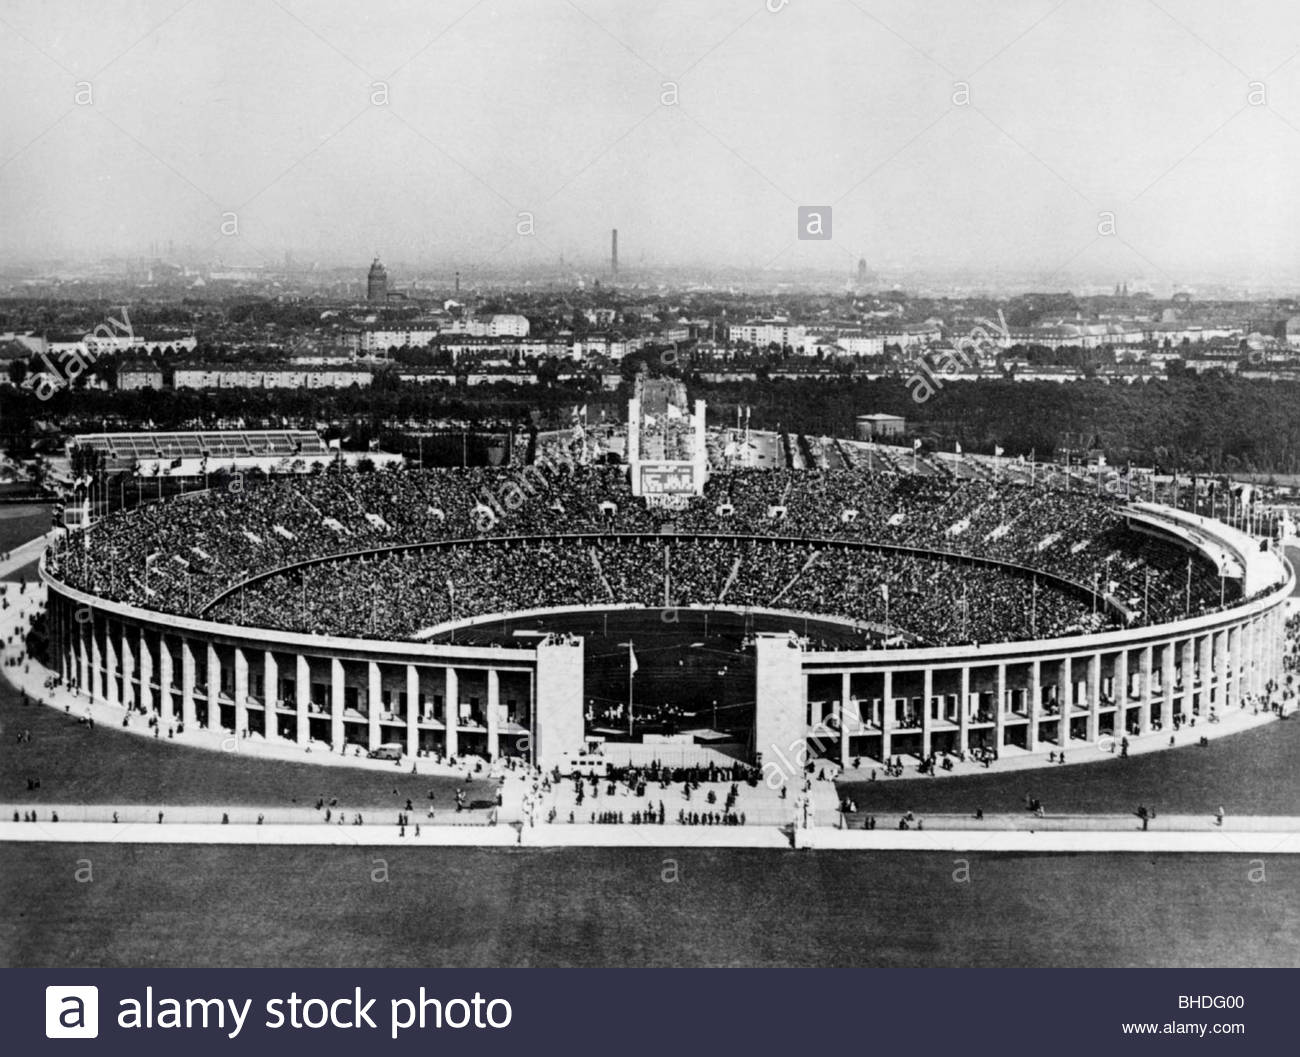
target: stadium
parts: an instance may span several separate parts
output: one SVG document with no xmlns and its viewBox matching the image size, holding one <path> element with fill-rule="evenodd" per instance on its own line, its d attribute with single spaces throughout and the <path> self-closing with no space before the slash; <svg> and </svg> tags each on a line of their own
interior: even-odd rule
<svg viewBox="0 0 1300 1057">
<path fill-rule="evenodd" d="M 599 435 L 580 424 L 512 467 L 352 472 L 334 466 L 254 484 L 236 471 L 211 488 L 112 514 L 65 533 L 43 556 L 50 663 L 58 679 L 93 701 L 144 714 L 159 730 L 201 728 L 328 752 L 398 759 L 515 758 L 549 771 L 597 755 L 617 765 L 743 761 L 782 782 L 814 761 L 981 759 L 1060 750 L 1206 722 L 1269 696 L 1283 681 L 1285 604 L 1295 585 L 1292 569 L 1268 544 L 1219 521 L 1117 495 L 1087 479 L 1041 480 L 1014 464 L 920 460 L 915 454 L 840 441 L 818 459 L 766 470 L 748 432 L 706 430 L 703 402 L 688 406 L 683 386 L 638 379 L 625 427 Z"/>
</svg>

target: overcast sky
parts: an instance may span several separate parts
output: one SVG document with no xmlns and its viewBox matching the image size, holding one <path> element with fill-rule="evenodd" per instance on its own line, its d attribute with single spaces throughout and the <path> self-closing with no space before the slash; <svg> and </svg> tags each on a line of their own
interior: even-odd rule
<svg viewBox="0 0 1300 1057">
<path fill-rule="evenodd" d="M 153 242 L 232 262 L 370 259 L 472 267 L 599 262 L 618 226 L 624 264 L 801 265 L 848 272 L 860 255 L 874 267 L 1055 277 L 1144 278 L 1172 286 L 1211 278 L 1278 283 L 1300 273 L 1300 3 L 1157 0 L 889 0 L 312 0 L 0 0 L 0 252 L 8 259 L 147 254 Z M 797 242 L 797 206 L 832 205 L 832 239 Z"/>
</svg>

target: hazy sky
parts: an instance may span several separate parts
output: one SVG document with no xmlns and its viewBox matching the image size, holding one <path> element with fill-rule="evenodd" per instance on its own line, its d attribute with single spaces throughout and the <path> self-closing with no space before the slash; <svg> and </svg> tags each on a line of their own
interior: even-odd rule
<svg viewBox="0 0 1300 1057">
<path fill-rule="evenodd" d="M 229 262 L 370 259 L 483 267 L 559 261 L 594 267 L 618 226 L 624 264 L 803 265 L 848 271 L 860 255 L 880 270 L 904 267 L 1051 277 L 1138 277 L 1169 285 L 1215 277 L 1277 283 L 1300 274 L 1300 3 L 1099 0 L 392 0 L 0 0 L 0 251 L 7 260 L 145 253 L 154 242 Z M 833 205 L 830 241 L 796 241 L 798 205 Z M 225 213 L 236 214 L 239 234 L 222 234 Z"/>
</svg>

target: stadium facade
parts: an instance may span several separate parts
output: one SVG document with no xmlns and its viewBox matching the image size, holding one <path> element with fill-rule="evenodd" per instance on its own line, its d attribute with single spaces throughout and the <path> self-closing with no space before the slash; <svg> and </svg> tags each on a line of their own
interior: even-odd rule
<svg viewBox="0 0 1300 1057">
<path fill-rule="evenodd" d="M 1285 605 L 1295 580 L 1289 565 L 1253 538 L 1217 522 L 1152 504 L 1131 504 L 1125 514 L 1132 526 L 1180 540 L 1241 577 L 1241 602 L 1174 622 L 1038 640 L 939 647 L 816 650 L 795 634 L 757 635 L 753 755 L 761 763 L 793 768 L 810 755 L 847 759 L 986 750 L 1058 748 L 1162 730 L 1258 699 L 1283 678 Z M 396 746 L 404 753 L 518 755 L 548 769 L 585 748 L 582 638 L 545 634 L 522 646 L 501 647 L 304 634 L 163 613 L 80 590 L 51 573 L 43 561 L 51 655 L 58 675 L 96 701 L 158 716 L 160 731 L 181 724 L 348 752 Z M 462 629 L 501 619 L 495 613 L 456 621 Z"/>
</svg>

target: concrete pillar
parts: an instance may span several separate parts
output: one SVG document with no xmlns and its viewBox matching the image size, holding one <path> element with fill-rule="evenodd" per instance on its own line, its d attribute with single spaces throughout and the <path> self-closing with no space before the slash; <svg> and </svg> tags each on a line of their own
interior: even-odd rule
<svg viewBox="0 0 1300 1057">
<path fill-rule="evenodd" d="M 839 761 L 842 767 L 847 767 L 849 758 L 849 726 L 851 721 L 849 715 L 849 699 L 851 678 L 849 672 L 842 672 L 841 677 L 840 706 L 839 713 Z"/>
<path fill-rule="evenodd" d="M 214 645 L 208 643 L 207 650 L 207 698 L 208 720 L 207 725 L 209 729 L 221 729 L 220 708 L 221 678 L 222 671 L 219 653 Z"/>
<path fill-rule="evenodd" d="M 1179 646 L 1181 656 L 1183 675 L 1183 688 L 1181 696 L 1180 714 L 1186 722 L 1190 722 L 1193 714 L 1192 710 L 1194 697 L 1196 651 L 1194 635 L 1183 641 Z"/>
<path fill-rule="evenodd" d="M 964 663 L 960 670 L 959 700 L 958 715 L 958 750 L 963 753 L 970 751 L 970 743 L 969 736 L 970 732 L 971 710 L 970 697 L 971 689 L 970 666 Z"/>
<path fill-rule="evenodd" d="M 367 715 L 368 721 L 367 741 L 370 752 L 377 749 L 381 741 L 380 712 L 382 705 L 382 685 L 381 672 L 377 662 L 371 661 L 368 665 Z"/>
<path fill-rule="evenodd" d="M 273 651 L 265 650 L 263 654 L 263 698 L 265 739 L 269 742 L 279 740 L 278 725 L 279 671 L 278 662 Z"/>
<path fill-rule="evenodd" d="M 345 749 L 344 726 L 344 672 L 342 660 L 336 657 L 330 659 L 330 687 L 331 751 L 342 753 Z"/>
<path fill-rule="evenodd" d="M 1211 705 L 1214 684 L 1213 677 L 1213 666 L 1212 647 L 1214 632 L 1203 634 L 1199 640 L 1199 694 L 1202 719 L 1207 719 Z"/>
<path fill-rule="evenodd" d="M 1005 733 L 1006 715 L 1008 707 L 1007 690 L 1006 663 L 999 663 L 997 667 L 994 715 L 995 723 L 994 735 L 995 739 L 995 748 L 999 753 L 1005 742 Z"/>
<path fill-rule="evenodd" d="M 1029 704 L 1029 721 L 1027 729 L 1026 746 L 1029 752 L 1037 751 L 1039 734 L 1039 719 L 1041 712 L 1041 661 L 1034 659 L 1030 665 Z"/>
<path fill-rule="evenodd" d="M 89 620 L 82 620 L 74 618 L 76 625 L 76 638 L 78 646 L 78 684 L 85 693 L 91 693 L 91 634 L 93 626 Z M 78 610 L 78 616 L 83 612 Z"/>
<path fill-rule="evenodd" d="M 1072 659 L 1068 656 L 1061 659 L 1058 669 L 1058 702 L 1060 720 L 1057 740 L 1058 748 L 1065 749 L 1070 741 L 1070 725 L 1074 709 L 1075 691 L 1074 671 Z"/>
<path fill-rule="evenodd" d="M 1128 649 L 1120 649 L 1116 655 L 1113 662 L 1111 672 L 1111 688 L 1110 692 L 1116 703 L 1121 708 L 1127 704 L 1129 691 Z"/>
<path fill-rule="evenodd" d="M 1249 641 L 1250 651 L 1251 676 L 1250 683 L 1252 693 L 1259 695 L 1262 690 L 1262 678 L 1261 641 L 1262 637 L 1258 617 L 1250 622 L 1250 637 Z"/>
<path fill-rule="evenodd" d="M 1161 648 L 1160 679 L 1160 721 L 1165 732 L 1173 734 L 1174 712 L 1174 654 L 1175 646 L 1172 639 Z"/>
<path fill-rule="evenodd" d="M 1244 625 L 1239 625 L 1230 629 L 1229 663 L 1231 670 L 1231 682 L 1232 690 L 1231 703 L 1233 708 L 1240 708 L 1248 693 L 1246 682 L 1247 676 L 1247 667 L 1245 659 L 1245 642 Z"/>
<path fill-rule="evenodd" d="M 195 702 L 195 693 L 197 674 L 193 644 L 187 639 L 181 639 L 181 720 L 186 729 L 193 729 L 198 721 Z"/>
<path fill-rule="evenodd" d="M 1139 733 L 1144 734 L 1151 730 L 1152 707 L 1154 692 L 1153 682 L 1154 678 L 1154 645 L 1147 645 L 1142 650 L 1141 656 Z"/>
<path fill-rule="evenodd" d="M 92 700 L 98 703 L 106 702 L 106 684 L 104 666 L 105 660 L 98 629 L 99 621 L 95 620 L 89 624 L 91 658 L 90 689 Z M 105 626 L 105 637 L 108 630 Z"/>
<path fill-rule="evenodd" d="M 417 722 L 419 711 L 419 672 L 414 664 L 406 664 L 406 727 L 407 755 L 413 759 L 418 755 L 419 741 Z"/>
<path fill-rule="evenodd" d="M 1100 736 L 1101 682 L 1103 659 L 1099 651 L 1093 655 L 1089 663 L 1089 679 L 1088 700 L 1089 712 L 1087 728 L 1087 738 L 1090 743 L 1095 744 Z"/>
<path fill-rule="evenodd" d="M 247 708 L 249 688 L 249 668 L 246 653 L 242 647 L 235 647 L 233 651 L 234 681 L 234 726 L 236 739 L 243 737 L 248 728 L 248 717 Z"/>
<path fill-rule="evenodd" d="M 923 683 L 921 725 L 921 757 L 924 761 L 930 754 L 934 721 L 931 716 L 934 709 L 933 694 L 933 669 L 927 666 L 923 671 Z"/>
<path fill-rule="evenodd" d="M 445 668 L 445 689 L 444 706 L 445 728 L 445 753 L 449 758 L 458 754 L 459 693 L 456 669 L 450 665 Z"/>
<path fill-rule="evenodd" d="M 120 654 L 119 661 L 121 672 L 121 706 L 130 711 L 137 702 L 135 681 L 136 675 L 135 652 L 131 639 L 131 630 L 125 625 L 118 625 L 119 642 L 118 647 Z"/>
<path fill-rule="evenodd" d="M 105 627 L 105 654 L 106 698 L 108 704 L 117 705 L 121 703 L 120 685 L 118 679 L 121 668 L 115 628 L 115 623 L 111 620 L 107 620 Z"/>
<path fill-rule="evenodd" d="M 1227 631 L 1217 631 L 1212 637 L 1212 646 L 1213 684 L 1214 688 L 1213 701 L 1218 710 L 1222 713 L 1228 706 L 1229 695 L 1226 669 L 1227 665 L 1226 656 Z"/>
<path fill-rule="evenodd" d="M 1252 684 L 1256 695 L 1262 697 L 1267 679 L 1265 670 L 1264 649 L 1264 643 L 1265 635 L 1263 618 L 1256 618 L 1252 623 L 1252 632 L 1254 668 L 1254 676 Z"/>
<path fill-rule="evenodd" d="M 1222 661 L 1219 674 L 1220 684 L 1223 689 L 1222 695 L 1225 707 L 1234 709 L 1238 707 L 1240 700 L 1238 677 L 1237 636 L 1236 629 L 1230 627 L 1223 632 Z"/>
<path fill-rule="evenodd" d="M 155 676 L 152 652 L 149 647 L 147 630 L 141 625 L 138 635 L 138 652 L 139 704 L 148 715 L 156 712 L 156 700 L 153 685 Z"/>
<path fill-rule="evenodd" d="M 499 672 L 494 668 L 489 668 L 487 672 L 487 747 L 488 757 L 491 762 L 499 757 L 499 716 L 498 709 L 500 697 L 499 692 Z"/>
<path fill-rule="evenodd" d="M 882 760 L 887 761 L 891 758 L 891 734 L 894 724 L 893 705 L 892 671 L 887 669 L 883 673 L 882 694 L 881 735 L 881 754 Z"/>
<path fill-rule="evenodd" d="M 175 679 L 174 659 L 171 647 L 165 635 L 160 633 L 158 642 L 159 664 L 159 708 L 160 726 L 172 724 L 175 717 L 175 703 L 172 689 Z"/>
<path fill-rule="evenodd" d="M 297 743 L 302 746 L 310 746 L 310 710 L 311 678 L 310 663 L 306 655 L 298 654 L 295 659 L 295 692 L 296 738 Z"/>
<path fill-rule="evenodd" d="M 1250 621 L 1242 623 L 1238 630 L 1238 649 L 1236 658 L 1239 675 L 1241 697 L 1243 701 L 1247 700 L 1253 692 L 1253 679 L 1251 641 L 1251 630 Z"/>
</svg>

